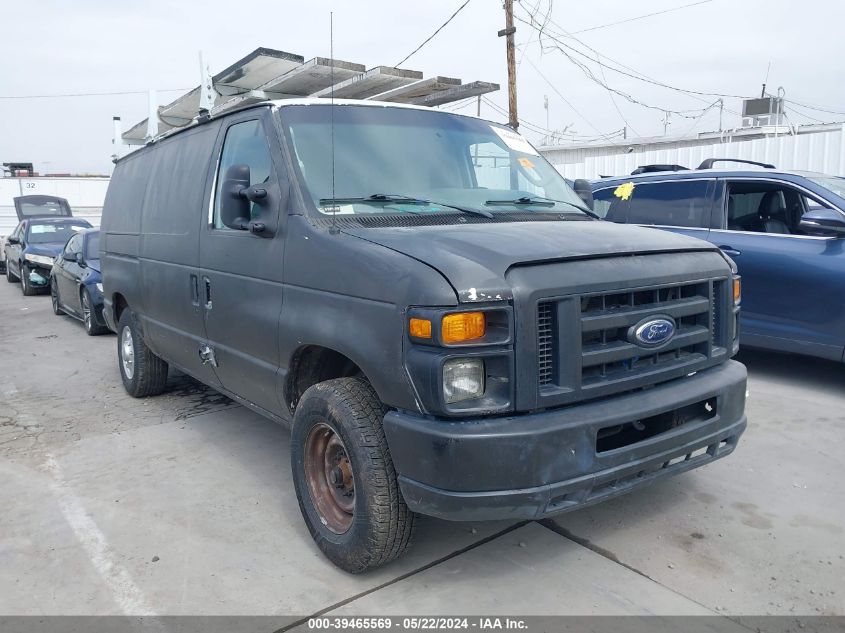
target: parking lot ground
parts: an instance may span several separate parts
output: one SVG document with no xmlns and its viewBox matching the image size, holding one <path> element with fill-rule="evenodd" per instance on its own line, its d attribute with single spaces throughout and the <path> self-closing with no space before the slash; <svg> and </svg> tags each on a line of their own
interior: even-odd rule
<svg viewBox="0 0 845 633">
<path fill-rule="evenodd" d="M 315 548 L 300 516 L 289 471 L 289 432 L 185 377 L 173 375 L 166 395 L 138 401 L 124 394 L 117 370 L 115 336 L 87 337 L 78 321 L 52 315 L 48 296 L 22 297 L 17 287 L 3 283 L 0 287 L 0 614 L 201 614 L 254 615 L 368 614 L 772 614 L 795 615 L 845 614 L 845 494 L 841 481 L 845 468 L 845 368 L 834 363 L 755 352 L 740 355 L 750 369 L 749 428 L 735 453 L 724 460 L 604 504 L 538 523 L 453 523 L 423 518 L 414 547 L 403 559 L 367 575 L 352 576 L 336 570 Z"/>
</svg>

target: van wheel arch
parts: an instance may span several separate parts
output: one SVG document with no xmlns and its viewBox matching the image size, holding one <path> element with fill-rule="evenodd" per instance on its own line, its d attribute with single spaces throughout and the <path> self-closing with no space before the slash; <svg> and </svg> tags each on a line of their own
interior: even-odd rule
<svg viewBox="0 0 845 633">
<path fill-rule="evenodd" d="M 289 371 L 285 386 L 284 398 L 291 412 L 295 411 L 301 397 L 309 387 L 319 383 L 338 378 L 355 377 L 360 378 L 373 385 L 358 364 L 344 354 L 330 348 L 318 345 L 303 345 L 295 351 L 289 364 Z"/>
<path fill-rule="evenodd" d="M 128 303 L 123 295 L 119 293 L 115 293 L 113 296 L 112 308 L 113 312 L 113 321 L 115 325 L 119 323 L 122 314 L 128 307 Z"/>
</svg>

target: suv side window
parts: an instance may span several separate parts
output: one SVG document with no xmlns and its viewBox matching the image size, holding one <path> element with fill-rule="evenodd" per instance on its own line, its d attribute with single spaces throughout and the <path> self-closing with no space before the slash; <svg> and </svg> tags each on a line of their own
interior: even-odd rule
<svg viewBox="0 0 845 633">
<path fill-rule="evenodd" d="M 826 206 L 822 202 L 811 199 L 798 190 L 784 184 L 765 181 L 734 181 L 728 183 L 727 202 L 727 230 L 751 232 L 805 235 L 799 224 L 804 213 L 811 207 Z"/>
<path fill-rule="evenodd" d="M 708 197 L 708 180 L 680 180 L 653 183 L 635 184 L 629 201 L 628 222 L 646 225 L 660 225 L 697 228 L 709 227 L 711 206 Z"/>
<path fill-rule="evenodd" d="M 228 230 L 220 219 L 220 204 L 223 193 L 222 184 L 226 177 L 226 173 L 231 166 L 240 164 L 250 166 L 250 186 L 269 182 L 272 177 L 272 163 L 268 141 L 260 120 L 250 120 L 241 123 L 237 123 L 228 128 L 224 141 L 219 164 L 215 189 L 216 193 L 213 214 L 213 225 L 215 229 Z M 251 219 L 255 219 L 260 213 L 260 208 L 254 201 L 251 206 Z"/>
<path fill-rule="evenodd" d="M 626 200 L 622 197 L 615 195 L 616 186 L 598 190 L 593 193 L 594 201 L 594 206 L 593 211 L 602 218 L 609 221 L 625 223 L 626 219 Z"/>
</svg>

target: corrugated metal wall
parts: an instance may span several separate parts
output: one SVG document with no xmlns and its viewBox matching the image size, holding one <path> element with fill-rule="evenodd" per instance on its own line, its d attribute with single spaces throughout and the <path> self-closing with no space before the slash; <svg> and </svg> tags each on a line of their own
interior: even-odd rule
<svg viewBox="0 0 845 633">
<path fill-rule="evenodd" d="M 707 158 L 738 158 L 770 163 L 781 169 L 815 171 L 835 175 L 845 175 L 845 133 L 841 124 L 822 131 L 748 139 L 740 137 L 727 137 L 723 143 L 716 139 L 680 141 L 662 144 L 642 145 L 629 145 L 621 144 L 610 147 L 592 147 L 544 150 L 543 154 L 565 177 L 594 179 L 603 176 L 627 175 L 638 166 L 649 164 L 677 164 L 694 168 Z M 628 147 L 633 147 L 633 151 L 628 154 Z"/>
</svg>

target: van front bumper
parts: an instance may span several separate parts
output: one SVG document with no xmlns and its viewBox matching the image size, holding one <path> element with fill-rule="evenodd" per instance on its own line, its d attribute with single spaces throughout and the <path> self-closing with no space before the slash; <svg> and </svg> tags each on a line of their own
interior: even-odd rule
<svg viewBox="0 0 845 633">
<path fill-rule="evenodd" d="M 550 516 L 609 499 L 664 477 L 696 468 L 732 453 L 746 426 L 745 403 L 747 372 L 742 364 L 729 360 L 719 366 L 645 390 L 606 399 L 531 414 L 460 420 L 431 419 L 391 410 L 384 419 L 384 428 L 402 493 L 409 508 L 416 512 L 451 520 L 535 519 Z M 632 444 L 599 452 L 596 447 L 599 430 L 642 421 L 646 426 L 657 416 L 704 403 L 714 411 Z"/>
</svg>

